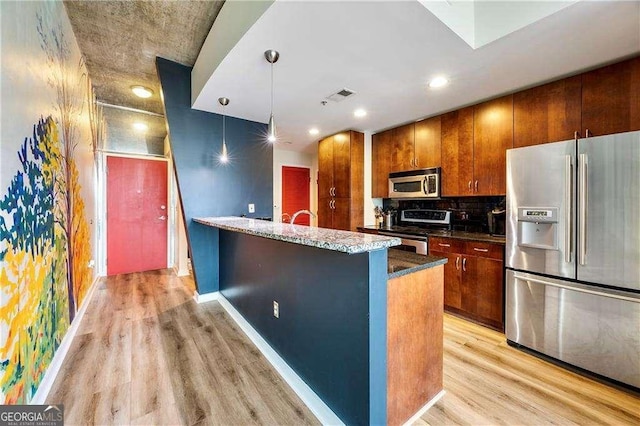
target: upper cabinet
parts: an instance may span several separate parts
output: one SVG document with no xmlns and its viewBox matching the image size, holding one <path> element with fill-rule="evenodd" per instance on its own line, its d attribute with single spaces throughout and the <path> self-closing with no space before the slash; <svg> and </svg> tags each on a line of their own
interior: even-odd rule
<svg viewBox="0 0 640 426">
<path fill-rule="evenodd" d="M 473 124 L 474 114 L 473 107 L 469 107 L 441 115 L 442 169 L 442 183 L 441 188 L 442 196 L 449 196 L 472 195 L 473 169 Z"/>
<path fill-rule="evenodd" d="M 372 198 L 384 198 L 388 196 L 388 173 L 422 168 L 441 167 L 441 126 L 440 117 L 435 117 L 415 123 L 405 125 L 375 134 L 372 138 Z"/>
<path fill-rule="evenodd" d="M 506 149 L 573 139 L 577 135 L 581 137 L 596 136 L 640 130 L 640 57 L 629 60 L 472 106 L 372 135 L 372 197 L 388 197 L 388 173 L 396 171 L 442 166 L 442 197 L 460 196 L 501 195 L 506 194 Z"/>
<path fill-rule="evenodd" d="M 634 59 L 615 64 L 586 73 L 582 75 L 582 137 L 594 136 L 640 130 L 640 57 Z"/>
<path fill-rule="evenodd" d="M 474 138 L 473 195 L 506 195 L 506 150 L 513 147 L 513 96 L 509 95 L 474 106 Z"/>
<path fill-rule="evenodd" d="M 506 194 L 506 149 L 513 147 L 513 97 L 509 95 L 474 106 L 444 114 L 441 118 L 442 150 L 442 196 L 501 195 Z"/>
<path fill-rule="evenodd" d="M 451 112 L 442 116 L 442 196 L 447 197 L 454 197 L 472 195 L 504 195 L 506 191 L 506 149 L 513 147 L 513 97 L 510 95 L 470 107 Z"/>
<path fill-rule="evenodd" d="M 318 225 L 322 227 L 356 231 L 357 226 L 363 226 L 363 214 L 364 196 L 363 192 L 364 180 L 364 135 L 358 132 L 345 131 L 326 138 L 320 141 L 318 147 Z"/>
<path fill-rule="evenodd" d="M 415 123 L 415 134 L 414 151 L 415 165 L 419 168 L 441 167 L 441 117 L 438 116 L 420 121 Z"/>
<path fill-rule="evenodd" d="M 393 130 L 388 130 L 372 135 L 372 198 L 384 198 L 388 197 L 388 176 L 392 169 L 391 161 L 393 149 Z"/>
<path fill-rule="evenodd" d="M 391 154 L 391 172 L 402 171 L 409 170 L 415 168 L 414 148 L 415 134 L 415 127 L 413 123 L 392 129 L 392 140 L 393 148 Z"/>
<path fill-rule="evenodd" d="M 578 75 L 514 94 L 513 102 L 514 116 L 514 148 L 573 139 L 576 132 L 580 132 L 581 126 L 581 76 Z"/>
</svg>

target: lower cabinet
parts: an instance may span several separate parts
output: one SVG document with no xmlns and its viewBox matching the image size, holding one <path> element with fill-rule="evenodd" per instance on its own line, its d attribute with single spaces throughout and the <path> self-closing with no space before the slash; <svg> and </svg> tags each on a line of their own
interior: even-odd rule
<svg viewBox="0 0 640 426">
<path fill-rule="evenodd" d="M 458 240 L 453 238 L 431 237 L 429 241 L 429 251 L 431 255 L 445 257 L 449 259 L 444 269 L 444 306 L 446 310 L 501 331 L 504 331 L 504 298 L 503 294 L 504 284 L 503 268 L 504 264 L 504 246 L 499 244 Z"/>
<path fill-rule="evenodd" d="M 351 216 L 351 199 L 347 198 L 320 198 L 318 201 L 318 226 L 322 228 L 327 228 L 350 231 L 356 231 L 352 229 Z"/>
</svg>

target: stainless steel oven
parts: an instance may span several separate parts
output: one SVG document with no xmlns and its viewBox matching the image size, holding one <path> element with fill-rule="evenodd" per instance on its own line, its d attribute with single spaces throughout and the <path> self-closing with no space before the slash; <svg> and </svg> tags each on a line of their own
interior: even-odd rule
<svg viewBox="0 0 640 426">
<path fill-rule="evenodd" d="M 420 236 L 400 234 L 395 232 L 389 232 L 379 231 L 379 235 L 382 235 L 396 237 L 401 239 L 401 244 L 398 246 L 394 246 L 393 249 L 398 249 L 413 252 L 418 254 L 427 255 L 428 253 L 428 236 Z"/>
</svg>

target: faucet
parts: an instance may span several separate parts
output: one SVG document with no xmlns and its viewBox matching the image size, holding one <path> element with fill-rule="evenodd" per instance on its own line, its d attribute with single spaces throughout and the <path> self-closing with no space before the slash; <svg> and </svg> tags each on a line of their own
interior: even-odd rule
<svg viewBox="0 0 640 426">
<path fill-rule="evenodd" d="M 307 214 L 312 217 L 315 218 L 316 216 L 314 213 L 308 210 L 301 210 L 294 213 L 291 219 L 291 224 L 294 224 L 296 219 L 298 215 L 303 214 Z"/>
</svg>

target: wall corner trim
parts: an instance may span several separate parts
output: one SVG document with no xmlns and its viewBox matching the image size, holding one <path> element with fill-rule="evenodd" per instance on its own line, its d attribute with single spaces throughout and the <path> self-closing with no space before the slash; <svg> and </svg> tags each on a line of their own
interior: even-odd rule
<svg viewBox="0 0 640 426">
<path fill-rule="evenodd" d="M 219 291 L 201 294 L 199 294 L 196 290 L 194 293 L 194 299 L 198 304 L 205 303 L 212 301 L 220 300 L 221 296 Z"/>
<path fill-rule="evenodd" d="M 40 405 L 44 404 L 62 366 L 64 360 L 74 339 L 80 324 L 90 303 L 98 283 L 103 277 L 97 276 L 92 284 L 88 293 L 85 298 L 83 303 L 66 333 L 51 362 L 39 386 L 32 399 L 30 400 L 29 405 Z"/>
<path fill-rule="evenodd" d="M 344 425 L 344 423 L 300 377 L 250 324 L 231 304 L 223 295 L 220 295 L 218 301 L 220 304 L 236 323 L 255 345 L 285 381 L 301 399 L 322 424 L 329 425 Z"/>
</svg>

